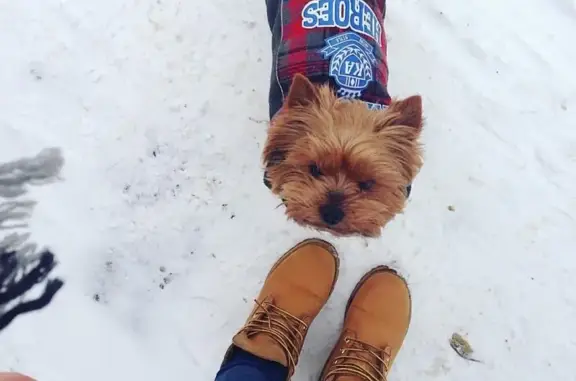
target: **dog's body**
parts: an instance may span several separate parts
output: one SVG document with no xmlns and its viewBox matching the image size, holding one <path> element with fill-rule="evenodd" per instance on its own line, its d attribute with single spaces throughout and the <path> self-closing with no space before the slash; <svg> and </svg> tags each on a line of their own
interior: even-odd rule
<svg viewBox="0 0 576 381">
<path fill-rule="evenodd" d="M 279 111 L 288 92 L 295 74 L 300 73 L 317 85 L 329 83 L 341 97 L 361 99 L 367 103 L 368 107 L 379 109 L 390 104 L 391 100 L 387 90 L 388 73 L 386 37 L 382 21 L 385 15 L 385 0 L 293 0 L 267 0 L 268 21 L 272 32 L 273 56 L 273 66 L 269 102 L 271 119 Z M 344 17 L 340 17 L 338 8 L 343 8 Z"/>
<path fill-rule="evenodd" d="M 387 88 L 388 73 L 386 35 L 384 30 L 385 0 L 267 0 L 268 20 L 272 31 L 273 65 L 269 98 L 271 124 L 264 153 L 266 168 L 265 183 L 284 200 L 287 215 L 297 222 L 342 235 L 355 234 L 377 237 L 384 225 L 403 209 L 412 181 L 422 165 L 418 139 L 422 125 L 421 97 L 415 96 L 399 101 L 392 101 Z"/>
</svg>

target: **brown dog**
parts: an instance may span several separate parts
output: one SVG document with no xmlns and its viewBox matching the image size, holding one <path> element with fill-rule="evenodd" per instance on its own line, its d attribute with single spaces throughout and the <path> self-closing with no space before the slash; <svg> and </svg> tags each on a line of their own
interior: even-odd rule
<svg viewBox="0 0 576 381">
<path fill-rule="evenodd" d="M 413 96 L 403 100 L 392 100 L 387 91 L 386 37 L 381 22 L 385 13 L 385 0 L 268 0 L 269 21 L 275 43 L 273 81 L 270 93 L 271 123 L 263 155 L 266 167 L 265 182 L 284 202 L 287 215 L 298 223 L 341 235 L 356 234 L 373 237 L 380 235 L 382 227 L 404 208 L 414 178 L 422 166 L 421 149 L 418 141 L 423 124 L 421 96 Z"/>
</svg>

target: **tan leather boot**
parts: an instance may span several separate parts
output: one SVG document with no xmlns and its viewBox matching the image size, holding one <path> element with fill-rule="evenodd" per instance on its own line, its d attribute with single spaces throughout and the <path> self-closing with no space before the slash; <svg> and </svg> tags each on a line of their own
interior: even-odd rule
<svg viewBox="0 0 576 381">
<path fill-rule="evenodd" d="M 335 248 L 327 242 L 316 239 L 310 239 L 300 243 L 283 255 L 273 267 L 267 277 L 253 309 L 245 325 L 233 339 L 234 345 L 261 358 L 277 362 L 288 368 L 288 380 L 293 375 L 309 326 L 327 301 L 335 285 L 339 267 L 339 261 Z M 230 349 L 225 359 L 231 354 Z"/>
<path fill-rule="evenodd" d="M 385 381 L 391 366 L 403 342 L 409 326 L 411 311 L 411 299 L 407 284 L 394 270 L 381 266 L 372 270 L 363 277 L 354 290 L 348 302 L 341 336 L 326 363 L 321 376 L 321 381 Z"/>
</svg>

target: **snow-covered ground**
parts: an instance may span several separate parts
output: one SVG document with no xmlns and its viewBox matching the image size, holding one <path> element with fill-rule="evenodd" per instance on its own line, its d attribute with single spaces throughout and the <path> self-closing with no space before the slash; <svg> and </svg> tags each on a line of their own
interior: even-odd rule
<svg viewBox="0 0 576 381">
<path fill-rule="evenodd" d="M 392 373 L 390 380 L 536 380 L 576 380 L 576 43 L 576 0 L 389 0 L 387 24 L 392 95 L 403 96 L 419 92 L 424 96 L 427 123 L 423 137 L 427 158 L 406 212 L 387 227 L 381 239 L 333 238 L 287 222 L 277 201 L 263 185 L 260 155 L 266 132 L 270 45 L 263 0 L 0 0 L 0 162 L 33 155 L 46 146 L 62 147 L 65 157 L 64 182 L 36 189 L 31 195 L 39 201 L 31 226 L 36 241 L 51 246 L 61 261 L 58 272 L 68 283 L 47 310 L 18 318 L 0 337 L 0 369 L 16 369 L 44 381 L 157 380 L 212 380 L 231 337 L 244 321 L 265 274 L 280 254 L 299 240 L 316 235 L 333 241 L 342 254 L 341 276 L 334 295 L 310 331 L 295 381 L 315 380 L 336 336 L 348 294 L 362 274 L 376 264 L 393 264 L 412 284 L 414 315 L 409 335 Z M 447 342 L 453 331 L 467 336 L 482 364 L 459 359 Z"/>
</svg>

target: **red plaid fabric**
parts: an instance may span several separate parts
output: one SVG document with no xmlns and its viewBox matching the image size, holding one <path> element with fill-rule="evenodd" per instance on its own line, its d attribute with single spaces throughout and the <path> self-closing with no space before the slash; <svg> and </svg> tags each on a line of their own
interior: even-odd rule
<svg viewBox="0 0 576 381">
<path fill-rule="evenodd" d="M 329 83 L 339 96 L 352 99 L 359 99 L 367 102 L 369 108 L 381 108 L 390 104 L 390 98 L 387 88 L 388 76 L 386 35 L 384 28 L 384 20 L 386 8 L 386 0 L 267 0 L 268 19 L 272 33 L 273 57 L 270 97 L 270 118 L 279 110 L 295 74 L 300 73 L 306 76 L 314 83 Z"/>
</svg>

